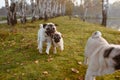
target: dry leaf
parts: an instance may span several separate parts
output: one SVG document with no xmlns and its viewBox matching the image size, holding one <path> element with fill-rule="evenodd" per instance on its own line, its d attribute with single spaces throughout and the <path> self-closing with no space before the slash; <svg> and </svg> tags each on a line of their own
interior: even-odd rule
<svg viewBox="0 0 120 80">
<path fill-rule="evenodd" d="M 67 78 L 66 78 L 63 80 L 71 80 Z"/>
<path fill-rule="evenodd" d="M 19 64 L 22 66 L 23 64 L 24 63 Z"/>
<path fill-rule="evenodd" d="M 44 75 L 48 75 L 48 72 L 46 71 L 43 72 Z"/>
<path fill-rule="evenodd" d="M 39 61 L 37 60 L 35 62 L 37 65 Z"/>
<path fill-rule="evenodd" d="M 15 63 L 18 65 L 19 65 L 19 62 Z"/>
<path fill-rule="evenodd" d="M 71 71 L 75 73 L 79 73 L 79 71 L 77 69 L 73 68 L 71 68 Z"/>
<path fill-rule="evenodd" d="M 22 73 L 22 76 L 26 75 L 24 74 L 26 73 Z"/>
<path fill-rule="evenodd" d="M 79 65 L 82 65 L 82 62 L 78 62 Z"/>
<path fill-rule="evenodd" d="M 9 68 L 8 70 L 7 68 L 7 72 L 10 72 Z"/>
<path fill-rule="evenodd" d="M 79 75 L 78 80 L 84 80 L 84 77 L 80 76 Z"/>
<path fill-rule="evenodd" d="M 53 60 L 53 58 L 48 58 L 47 61 L 49 62 Z"/>
<path fill-rule="evenodd" d="M 14 73 L 14 77 L 15 76 L 18 74 Z"/>
</svg>

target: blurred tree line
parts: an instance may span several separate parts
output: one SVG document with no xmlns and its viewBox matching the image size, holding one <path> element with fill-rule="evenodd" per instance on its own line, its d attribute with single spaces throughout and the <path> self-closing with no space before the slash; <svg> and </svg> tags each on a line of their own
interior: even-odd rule
<svg viewBox="0 0 120 80">
<path fill-rule="evenodd" d="M 76 8 L 78 8 L 74 11 L 74 15 L 75 13 L 78 9 L 80 10 L 76 13 L 79 14 L 81 19 L 84 21 L 86 21 L 87 18 L 92 18 L 90 19 L 95 18 L 102 18 L 102 20 L 101 24 L 105 26 L 106 26 L 107 16 L 108 12 L 107 14 L 109 5 L 108 0 L 79 0 L 81 1 L 80 5 L 77 5 Z"/>
<path fill-rule="evenodd" d="M 32 15 L 29 16 L 32 17 L 31 22 L 33 22 L 37 19 L 44 19 L 46 21 L 50 18 L 55 18 L 53 17 L 68 15 L 70 20 L 73 14 L 75 10 L 74 10 L 77 4 L 76 1 L 78 0 L 29 0 L 30 5 L 29 3 L 28 5 L 28 0 L 10 0 L 11 2 L 11 3 L 7 0 L 5 0 L 5 2 L 7 13 L 7 21 L 8 25 L 14 25 L 18 22 L 17 21 L 16 15 L 19 15 L 20 17 L 21 24 L 22 23 L 26 23 L 27 19 L 26 18 L 27 14 L 31 14 L 27 11 L 29 10 L 30 11 Z M 86 18 L 90 18 L 91 17 L 92 19 L 93 14 L 97 16 L 95 17 L 98 18 L 102 17 L 102 22 L 101 24 L 105 26 L 106 26 L 107 16 L 108 4 L 109 6 L 108 0 L 80 0 L 81 3 L 80 4 L 78 8 L 77 9 L 79 10 L 80 18 L 84 21 L 86 21 Z M 9 2 L 10 4 L 9 6 Z"/>
<path fill-rule="evenodd" d="M 30 10 L 32 14 L 31 17 L 32 17 L 31 22 L 34 22 L 37 18 L 40 19 L 44 19 L 46 21 L 50 18 L 55 18 L 53 17 L 68 15 L 72 15 L 72 12 L 74 4 L 73 2 L 75 1 L 71 0 L 30 0 L 30 2 L 29 2 L 30 4 L 28 4 L 28 0 L 10 0 L 10 1 L 9 3 L 9 0 L 5 0 L 5 2 L 7 13 L 7 21 L 8 25 L 14 25 L 18 22 L 17 21 L 16 15 L 20 16 L 20 19 L 21 23 L 26 23 L 27 19 L 26 18 L 28 11 L 29 10 Z M 8 4 L 10 3 L 10 5 Z"/>
</svg>

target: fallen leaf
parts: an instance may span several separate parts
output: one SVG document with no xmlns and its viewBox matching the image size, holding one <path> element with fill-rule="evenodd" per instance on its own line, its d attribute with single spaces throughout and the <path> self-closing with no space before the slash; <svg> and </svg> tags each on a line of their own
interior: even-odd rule
<svg viewBox="0 0 120 80">
<path fill-rule="evenodd" d="M 43 72 L 44 75 L 48 75 L 48 72 L 46 71 Z"/>
<path fill-rule="evenodd" d="M 78 79 L 79 80 L 84 80 L 84 77 L 79 76 Z"/>
<path fill-rule="evenodd" d="M 23 64 L 24 63 L 19 64 L 22 66 Z"/>
<path fill-rule="evenodd" d="M 10 71 L 8 68 L 7 70 L 8 74 Z"/>
<path fill-rule="evenodd" d="M 9 64 L 11 62 L 8 61 L 7 63 Z"/>
<path fill-rule="evenodd" d="M 47 61 L 49 62 L 53 60 L 53 58 L 48 58 Z"/>
<path fill-rule="evenodd" d="M 37 60 L 35 62 L 37 65 L 39 61 Z"/>
<path fill-rule="evenodd" d="M 71 71 L 75 73 L 79 73 L 79 71 L 77 69 L 73 68 L 71 68 Z"/>
<path fill-rule="evenodd" d="M 26 73 L 22 73 L 22 76 L 26 75 L 24 74 Z"/>
<path fill-rule="evenodd" d="M 67 78 L 66 78 L 63 80 L 71 80 Z"/>
<path fill-rule="evenodd" d="M 14 77 L 15 76 L 18 74 L 14 73 Z"/>
<path fill-rule="evenodd" d="M 78 62 L 79 65 L 82 65 L 82 62 Z"/>
<path fill-rule="evenodd" d="M 19 62 L 15 63 L 18 65 L 19 65 Z"/>
</svg>

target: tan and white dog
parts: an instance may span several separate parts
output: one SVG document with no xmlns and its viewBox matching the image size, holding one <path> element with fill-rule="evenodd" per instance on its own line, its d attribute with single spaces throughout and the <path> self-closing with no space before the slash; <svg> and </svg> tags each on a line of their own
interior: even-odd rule
<svg viewBox="0 0 120 80">
<path fill-rule="evenodd" d="M 49 51 L 51 47 L 52 43 L 51 37 L 56 31 L 56 25 L 53 23 L 48 23 L 44 24 L 40 24 L 40 28 L 38 32 L 38 41 L 37 39 L 38 43 L 38 48 L 40 53 L 42 53 L 43 45 L 43 44 L 45 41 L 47 45 L 46 52 L 48 55 L 49 53 Z"/>
<path fill-rule="evenodd" d="M 95 80 L 96 75 L 97 76 L 100 76 L 105 74 L 109 74 L 115 72 L 115 71 L 120 69 L 120 49 L 119 45 L 110 44 L 100 35 L 102 35 L 100 31 L 96 31 L 96 33 L 95 31 L 89 39 L 88 39 L 85 49 L 85 57 L 89 59 L 88 68 L 86 72 L 85 80 Z M 86 64 L 86 61 L 85 62 Z"/>
<path fill-rule="evenodd" d="M 104 45 L 109 45 L 109 43 L 102 37 L 102 33 L 99 31 L 97 31 L 93 33 L 91 37 L 90 36 L 86 44 L 85 48 L 85 52 L 84 57 L 85 55 L 84 64 L 88 65 L 87 64 L 89 63 L 89 59 L 90 57 L 96 50 L 97 49 Z M 96 45 L 96 43 L 97 43 L 97 44 Z"/>
<path fill-rule="evenodd" d="M 52 40 L 54 49 L 54 51 L 52 52 L 57 53 L 56 47 L 60 47 L 60 50 L 63 51 L 64 49 L 64 44 L 62 34 L 60 32 L 56 31 L 52 36 Z"/>
</svg>

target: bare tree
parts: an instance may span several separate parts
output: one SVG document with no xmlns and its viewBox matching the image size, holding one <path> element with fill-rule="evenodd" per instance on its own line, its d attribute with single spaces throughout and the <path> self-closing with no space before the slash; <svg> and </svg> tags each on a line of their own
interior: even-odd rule
<svg viewBox="0 0 120 80">
<path fill-rule="evenodd" d="M 41 14 L 40 16 L 41 11 L 40 13 L 41 3 L 40 5 L 41 1 L 42 0 L 35 0 L 36 4 L 36 9 L 37 7 L 39 19 L 41 19 Z"/>
<path fill-rule="evenodd" d="M 19 8 L 18 6 L 20 12 L 20 16 L 21 18 L 20 21 L 21 19 L 21 23 L 26 23 L 27 19 L 26 18 L 26 7 L 27 5 L 26 0 L 19 0 L 18 3 Z"/>
<path fill-rule="evenodd" d="M 9 19 L 10 15 L 9 4 L 8 0 L 5 0 L 5 4 L 7 11 L 7 22 L 8 26 L 10 23 L 10 17 Z"/>
<path fill-rule="evenodd" d="M 58 16 L 65 15 L 66 6 L 65 2 L 67 1 L 61 0 L 35 0 L 37 10 L 38 10 L 39 19 L 44 19 L 46 21 L 50 18 Z M 33 4 L 33 0 L 32 0 L 31 5 Z"/>
<path fill-rule="evenodd" d="M 102 0 L 102 18 L 103 16 L 102 21 L 102 25 L 105 26 L 107 25 L 107 16 L 108 4 L 109 6 L 108 0 Z"/>
<path fill-rule="evenodd" d="M 68 15 L 70 20 L 71 20 L 72 12 L 73 12 L 74 2 L 73 4 L 72 0 L 67 0 L 66 5 L 66 14 Z"/>
<path fill-rule="evenodd" d="M 7 21 L 8 25 L 15 25 L 17 23 L 16 12 L 16 4 L 15 0 L 11 0 L 11 3 L 9 7 L 9 3 L 8 0 L 5 0 L 5 3 L 7 11 Z"/>
<path fill-rule="evenodd" d="M 34 0 L 30 0 L 31 2 L 32 14 L 32 18 L 31 22 L 35 21 L 36 17 L 35 19 L 36 9 L 36 4 Z"/>
<path fill-rule="evenodd" d="M 86 17 L 87 11 L 87 5 L 83 4 L 83 0 L 81 0 L 80 9 L 80 17 L 84 22 Z M 85 6 L 84 7 L 84 5 L 85 5 Z"/>
</svg>

